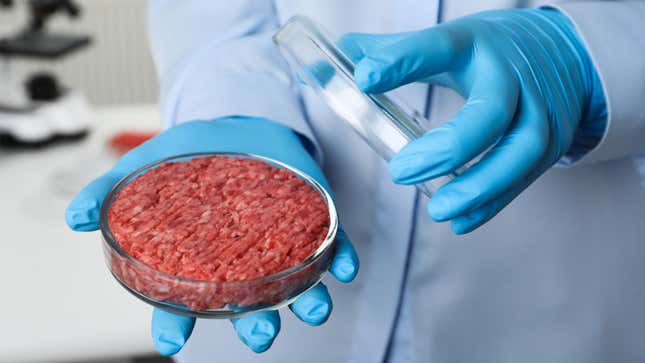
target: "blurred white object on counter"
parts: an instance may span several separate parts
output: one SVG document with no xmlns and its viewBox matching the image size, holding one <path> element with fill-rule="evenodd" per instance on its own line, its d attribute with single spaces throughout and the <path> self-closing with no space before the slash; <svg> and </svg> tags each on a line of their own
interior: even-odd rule
<svg viewBox="0 0 645 363">
<path fill-rule="evenodd" d="M 85 97 L 81 92 L 75 91 L 70 91 L 56 101 L 37 104 L 34 110 L 27 112 L 11 112 L 0 110 L 0 132 L 8 134 L 20 141 L 30 143 L 40 142 L 48 139 L 56 135 L 62 136 L 73 135 L 83 132 L 88 129 L 90 122 L 90 109 Z"/>
</svg>

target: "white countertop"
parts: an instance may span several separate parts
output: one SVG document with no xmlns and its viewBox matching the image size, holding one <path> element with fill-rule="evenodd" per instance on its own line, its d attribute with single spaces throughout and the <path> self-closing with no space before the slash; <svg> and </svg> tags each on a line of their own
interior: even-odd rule
<svg viewBox="0 0 645 363">
<path fill-rule="evenodd" d="M 130 295 L 115 282 L 105 266 L 98 233 L 74 233 L 67 228 L 64 219 L 64 209 L 76 190 L 96 176 L 116 159 L 104 151 L 105 139 L 115 131 L 125 129 L 156 130 L 159 124 L 156 106 L 127 106 L 96 110 L 93 131 L 83 142 L 51 147 L 36 151 L 8 152 L 0 149 L 0 223 L 3 233 L 0 243 L 0 278 L 3 293 L 0 308 L 0 362 L 29 362 L 62 361 L 135 355 L 153 352 L 149 329 L 151 308 Z"/>
</svg>

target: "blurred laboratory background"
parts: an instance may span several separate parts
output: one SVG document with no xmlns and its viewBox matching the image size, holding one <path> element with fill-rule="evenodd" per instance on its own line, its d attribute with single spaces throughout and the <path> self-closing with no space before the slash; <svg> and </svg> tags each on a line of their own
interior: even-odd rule
<svg viewBox="0 0 645 363">
<path fill-rule="evenodd" d="M 100 105 L 143 103 L 151 103 L 156 100 L 157 88 L 154 70 L 147 42 L 146 25 L 146 0 L 74 0 L 80 9 L 79 17 L 71 17 L 63 8 L 50 17 L 47 26 L 48 31 L 88 35 L 94 40 L 90 48 L 52 62 L 45 62 L 29 59 L 14 62 L 15 72 L 22 73 L 27 71 L 46 70 L 54 70 L 69 86 L 82 88 L 93 104 Z M 13 0 L 14 5 L 10 7 L 0 7 L 0 37 L 6 37 L 24 29 L 30 22 L 28 0 Z"/>
<path fill-rule="evenodd" d="M 158 132 L 160 123 L 156 105 L 157 87 L 154 70 L 147 43 L 145 11 L 145 0 L 0 0 L 0 222 L 3 234 L 0 244 L 0 271 L 2 291 L 0 314 L 0 362 L 59 362 L 156 363 L 170 361 L 155 355 L 149 334 L 150 309 L 120 288 L 105 268 L 98 232 L 72 233 L 64 223 L 65 206 L 81 187 L 112 165 L 120 154 Z"/>
</svg>

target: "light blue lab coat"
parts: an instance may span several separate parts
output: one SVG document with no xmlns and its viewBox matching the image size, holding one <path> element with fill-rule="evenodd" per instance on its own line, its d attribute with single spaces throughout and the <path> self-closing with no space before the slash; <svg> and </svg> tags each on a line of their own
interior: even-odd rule
<svg viewBox="0 0 645 363">
<path fill-rule="evenodd" d="M 351 31 L 388 33 L 430 27 L 440 18 L 446 20 L 486 9 L 540 5 L 530 1 L 512 0 L 477 1 L 447 0 L 440 7 L 438 1 L 386 0 L 279 0 L 274 2 L 257 0 L 215 1 L 191 0 L 151 1 L 149 26 L 152 47 L 160 77 L 162 114 L 167 125 L 194 119 L 210 119 L 231 114 L 261 116 L 283 122 L 312 140 L 333 188 L 344 225 L 357 247 L 362 263 L 359 279 L 350 286 L 328 281 L 335 305 L 331 320 L 323 327 L 309 328 L 284 311 L 282 332 L 269 352 L 257 356 L 238 342 L 228 322 L 200 320 L 179 358 L 181 362 L 462 362 L 564 362 L 568 363 L 645 362 L 645 189 L 638 174 L 639 166 L 636 156 L 645 154 L 645 44 L 642 36 L 645 2 L 588 1 L 559 3 L 558 7 L 574 21 L 599 73 L 608 100 L 609 120 L 603 141 L 572 167 L 550 170 L 491 222 L 467 236 L 454 236 L 447 225 L 432 223 L 424 211 L 425 200 L 412 188 L 392 184 L 385 164 L 309 90 L 296 84 L 269 37 L 293 14 L 306 14 L 337 34 Z M 430 99 L 430 118 L 439 123 L 453 115 L 463 101 L 447 89 L 435 88 Z M 416 84 L 404 88 L 408 103 L 423 110 L 428 99 L 428 85 Z"/>
</svg>

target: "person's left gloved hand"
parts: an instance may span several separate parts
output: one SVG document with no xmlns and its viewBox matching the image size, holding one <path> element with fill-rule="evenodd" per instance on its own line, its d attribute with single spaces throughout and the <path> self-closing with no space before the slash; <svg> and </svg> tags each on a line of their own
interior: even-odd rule
<svg viewBox="0 0 645 363">
<path fill-rule="evenodd" d="M 168 157 L 182 154 L 211 151 L 245 152 L 269 157 L 286 163 L 310 175 L 331 193 L 325 177 L 313 158 L 304 147 L 298 135 L 289 128 L 266 119 L 249 117 L 229 117 L 208 121 L 193 121 L 174 126 L 125 154 L 113 168 L 83 188 L 68 206 L 65 217 L 68 224 L 74 231 L 93 231 L 99 229 L 99 213 L 101 204 L 105 196 L 115 183 L 128 174 L 146 164 Z M 152 336 L 155 347 L 162 355 L 172 355 L 179 351 L 191 335 L 195 322 L 194 318 L 174 314 L 154 308 L 152 322 Z M 259 312 L 232 320 L 233 326 L 242 342 L 255 352 L 263 352 L 269 348 L 280 331 L 280 318 L 277 310 Z M 324 323 L 331 314 L 332 302 L 326 287 L 320 283 L 298 297 L 289 307 L 298 318 L 308 324 L 314 326 Z M 337 233 L 335 254 L 329 270 L 336 279 L 342 282 L 349 282 L 356 276 L 359 266 L 358 257 L 348 237 L 340 228 Z"/>
<path fill-rule="evenodd" d="M 454 233 L 466 233 L 480 226 L 494 216 L 543 173 L 566 154 L 574 159 L 591 149 L 603 134 L 606 121 L 606 107 L 600 83 L 591 62 L 572 25 L 564 15 L 553 9 L 526 9 L 482 12 L 416 32 L 386 35 L 346 34 L 338 44 L 356 64 L 354 76 L 358 86 L 365 92 L 381 93 L 414 81 L 423 81 L 452 88 L 466 98 L 467 102 L 453 119 L 409 144 L 390 161 L 390 172 L 395 183 L 416 184 L 454 171 L 492 146 L 479 162 L 437 191 L 428 204 L 428 213 L 437 221 L 451 220 Z"/>
</svg>

